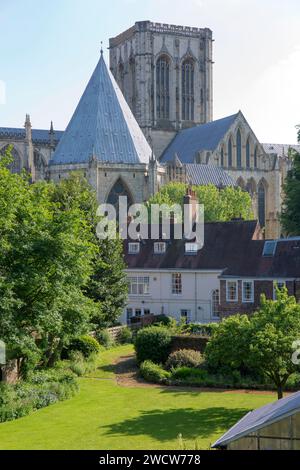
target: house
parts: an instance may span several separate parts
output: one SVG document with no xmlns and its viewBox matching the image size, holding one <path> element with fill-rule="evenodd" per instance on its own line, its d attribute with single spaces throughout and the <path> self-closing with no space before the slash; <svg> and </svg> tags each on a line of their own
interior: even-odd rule
<svg viewBox="0 0 300 470">
<path fill-rule="evenodd" d="M 211 446 L 214 448 L 233 450 L 300 450 L 300 391 L 272 403 L 268 404 L 248 413 Z"/>
<path fill-rule="evenodd" d="M 286 286 L 290 295 L 300 299 L 300 237 L 274 240 L 264 240 L 258 222 L 236 219 L 228 222 L 216 222 L 204 223 L 204 246 L 199 250 L 194 240 L 176 239 L 171 234 L 167 240 L 162 235 L 159 239 L 135 240 L 128 239 L 124 243 L 124 248 L 129 288 L 128 302 L 121 318 L 122 323 L 133 322 L 132 318 L 155 314 L 163 314 L 174 317 L 178 322 L 183 318 L 188 322 L 204 323 L 218 321 L 222 318 L 235 313 L 252 313 L 259 307 L 261 294 L 265 294 L 268 299 L 276 299 L 276 287 Z"/>
</svg>

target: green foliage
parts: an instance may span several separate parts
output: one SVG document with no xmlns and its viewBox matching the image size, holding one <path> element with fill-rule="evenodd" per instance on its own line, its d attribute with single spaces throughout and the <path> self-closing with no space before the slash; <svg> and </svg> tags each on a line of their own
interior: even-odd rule
<svg viewBox="0 0 300 470">
<path fill-rule="evenodd" d="M 205 358 L 210 369 L 215 371 L 220 370 L 229 372 L 235 369 L 242 372 L 249 371 L 263 377 L 276 386 L 279 399 L 282 395 L 283 389 L 289 377 L 294 373 L 299 371 L 299 366 L 292 363 L 293 342 L 300 338 L 300 306 L 292 296 L 288 296 L 287 289 L 277 290 L 277 301 L 269 300 L 262 296 L 260 309 L 249 318 L 244 315 L 236 315 L 223 320 L 208 343 L 205 352 Z"/>
<path fill-rule="evenodd" d="M 287 235 L 292 236 L 300 236 L 300 153 L 292 150 L 291 154 L 293 161 L 292 168 L 288 173 L 285 182 L 283 186 L 284 194 L 283 207 L 281 217 L 281 221 L 283 228 Z"/>
<path fill-rule="evenodd" d="M 80 376 L 87 374 L 96 370 L 99 361 L 99 357 L 98 353 L 93 353 L 86 358 L 80 351 L 71 351 L 69 355 L 69 360 L 68 367 L 75 375 Z M 66 368 L 65 361 L 63 361 L 63 367 Z"/>
<path fill-rule="evenodd" d="M 42 182 L 30 185 L 27 176 L 12 174 L 1 160 L 0 171 L 0 234 L 1 238 L 0 257 L 0 326 L 1 336 L 10 350 L 16 352 L 16 357 L 20 357 L 26 374 L 33 358 L 30 351 L 40 353 L 40 359 L 44 365 L 52 364 L 59 356 L 63 346 L 69 342 L 70 338 L 88 331 L 90 317 L 95 308 L 95 303 L 83 294 L 83 288 L 87 284 L 92 273 L 92 262 L 95 254 L 94 247 L 90 240 L 90 227 L 82 211 L 76 206 L 64 207 L 55 199 L 56 189 L 55 184 Z"/>
<path fill-rule="evenodd" d="M 127 327 L 125 327 L 121 329 L 118 335 L 117 340 L 119 344 L 128 344 L 133 342 L 133 335 L 131 329 Z"/>
<path fill-rule="evenodd" d="M 151 324 L 154 325 L 159 325 L 167 327 L 171 329 L 176 329 L 177 327 L 177 323 L 175 318 L 161 314 L 162 315 L 158 315 L 155 317 L 155 321 Z"/>
<path fill-rule="evenodd" d="M 199 203 L 204 205 L 204 216 L 206 222 L 215 221 L 228 221 L 234 218 L 241 217 L 246 220 L 253 219 L 252 205 L 250 195 L 246 192 L 238 188 L 227 187 L 220 190 L 213 185 L 205 186 L 193 186 L 193 189 L 196 193 Z M 184 183 L 172 182 L 159 189 L 161 190 L 148 200 L 148 208 L 152 204 L 178 204 L 182 206 L 187 187 Z"/>
<path fill-rule="evenodd" d="M 196 324 L 191 323 L 184 323 L 180 328 L 182 333 L 197 334 L 204 336 L 210 336 L 215 332 L 219 325 L 219 323 Z"/>
<path fill-rule="evenodd" d="M 114 342 L 111 333 L 106 329 L 103 329 L 96 331 L 96 338 L 100 345 L 107 349 L 112 347 L 114 344 Z"/>
<path fill-rule="evenodd" d="M 192 367 L 197 368 L 202 365 L 204 361 L 202 356 L 200 352 L 190 349 L 181 349 L 170 354 L 167 360 L 166 364 L 166 368 L 169 369 L 186 366 L 187 367 Z"/>
<path fill-rule="evenodd" d="M 151 326 L 142 329 L 138 331 L 135 342 L 135 348 L 138 364 L 146 360 L 150 360 L 157 364 L 161 363 L 165 363 L 167 359 L 170 352 L 171 342 L 171 335 L 170 330 L 164 327 L 156 326 Z"/>
<path fill-rule="evenodd" d="M 121 314 L 127 299 L 128 287 L 126 275 L 124 271 L 125 267 L 123 256 L 123 247 L 122 240 L 118 238 L 115 240 L 98 240 L 96 233 L 96 226 L 99 220 L 96 216 L 96 212 L 98 205 L 95 191 L 91 188 L 86 179 L 78 172 L 63 180 L 56 186 L 53 198 L 55 202 L 59 203 L 62 210 L 75 210 L 79 211 L 86 222 L 89 229 L 89 237 L 94 249 L 94 256 L 91 275 L 88 283 L 85 288 L 85 293 L 89 297 L 96 303 L 97 307 L 92 314 L 91 321 L 96 329 L 102 328 L 113 325 Z"/>
<path fill-rule="evenodd" d="M 89 357 L 93 354 L 98 354 L 100 351 L 100 346 L 98 341 L 94 338 L 88 335 L 84 335 L 77 338 L 74 338 L 71 342 L 68 348 L 69 351 L 78 351 L 82 353 L 85 358 Z"/>
<path fill-rule="evenodd" d="M 0 384 L 0 422 L 12 420 L 26 415 L 33 411 L 50 405 L 59 401 L 67 399 L 73 396 L 78 390 L 78 385 L 74 375 L 68 371 L 53 370 L 47 370 L 39 371 L 30 375 L 30 379 L 26 382 L 22 381 L 15 385 L 10 385 Z"/>
<path fill-rule="evenodd" d="M 242 369 L 248 361 L 249 347 L 250 321 L 246 315 L 234 315 L 222 321 L 213 333 L 205 349 L 205 359 L 208 366 L 211 370 L 216 371 L 220 369 Z"/>
<path fill-rule="evenodd" d="M 268 300 L 262 295 L 260 310 L 251 317 L 251 331 L 249 343 L 249 351 L 248 364 L 265 375 L 276 385 L 278 393 L 278 397 L 281 398 L 284 386 L 290 375 L 295 372 L 299 371 L 299 366 L 292 363 L 293 346 L 293 342 L 299 339 L 300 335 L 300 306 L 293 296 L 289 296 L 286 288 L 282 289 L 277 289 L 277 301 Z"/>
<path fill-rule="evenodd" d="M 202 385 L 202 383 L 207 377 L 207 371 L 200 369 L 195 368 L 186 366 L 182 366 L 172 370 L 172 372 L 171 379 L 175 381 L 182 380 L 189 382 L 193 381 L 193 383 L 200 382 Z"/>
<path fill-rule="evenodd" d="M 140 368 L 140 372 L 142 376 L 146 381 L 154 383 L 167 383 L 167 381 L 171 374 L 167 371 L 163 369 L 160 365 L 154 363 L 150 360 L 146 360 L 141 363 Z"/>
<path fill-rule="evenodd" d="M 12 174 L 7 167 L 11 160 L 11 148 L 0 160 L 0 235 L 1 239 L 0 256 L 0 325 L 1 337 L 6 343 L 8 348 L 19 360 L 24 378 L 39 363 L 46 366 L 52 365 L 59 359 L 61 352 L 69 343 L 71 339 L 91 331 L 93 323 L 97 325 L 113 323 L 122 310 L 127 291 L 127 286 L 125 277 L 121 241 L 108 241 L 100 242 L 96 237 L 96 213 L 97 203 L 96 194 L 79 172 L 56 184 L 52 182 L 42 182 L 30 184 L 28 176 L 24 173 L 20 175 Z"/>
</svg>

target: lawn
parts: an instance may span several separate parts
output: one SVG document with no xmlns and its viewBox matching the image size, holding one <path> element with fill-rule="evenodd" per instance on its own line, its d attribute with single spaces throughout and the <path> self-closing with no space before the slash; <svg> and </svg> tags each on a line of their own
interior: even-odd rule
<svg viewBox="0 0 300 470">
<path fill-rule="evenodd" d="M 116 384 L 112 364 L 115 358 L 131 352 L 132 346 L 121 346 L 102 353 L 99 369 L 90 377 L 80 379 L 80 392 L 72 399 L 52 405 L 15 421 L 0 424 L 0 449 L 97 449 L 101 450 L 128 449 L 179 449 L 177 435 L 181 433 L 188 447 L 192 448 L 196 439 L 201 449 L 205 449 L 242 416 L 250 410 L 276 399 L 275 393 L 261 394 L 217 392 L 184 391 L 165 388 L 124 387 Z"/>
</svg>

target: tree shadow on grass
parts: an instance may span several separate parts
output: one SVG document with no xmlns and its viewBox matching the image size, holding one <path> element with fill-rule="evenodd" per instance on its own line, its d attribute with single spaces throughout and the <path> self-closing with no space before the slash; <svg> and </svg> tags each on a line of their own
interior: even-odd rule
<svg viewBox="0 0 300 470">
<path fill-rule="evenodd" d="M 163 441 L 174 439 L 180 434 L 186 439 L 193 439 L 203 437 L 207 437 L 219 431 L 223 432 L 229 428 L 244 415 L 250 410 L 242 408 L 229 409 L 222 407 L 212 407 L 210 408 L 196 410 L 191 408 L 171 409 L 163 410 L 159 409 L 147 411 L 141 411 L 139 416 L 106 426 L 106 433 L 112 435 L 126 435 L 130 436 L 147 435 L 158 440 Z"/>
</svg>

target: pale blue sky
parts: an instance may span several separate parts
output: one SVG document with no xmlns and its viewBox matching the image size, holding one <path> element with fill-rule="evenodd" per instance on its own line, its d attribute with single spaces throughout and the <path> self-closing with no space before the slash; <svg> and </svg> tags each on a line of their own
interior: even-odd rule
<svg viewBox="0 0 300 470">
<path fill-rule="evenodd" d="M 32 124 L 35 128 L 48 128 L 52 118 L 56 129 L 64 129 L 68 122 L 98 60 L 101 39 L 108 47 L 108 39 L 131 26 L 136 21 L 145 20 L 212 28 L 214 37 L 214 119 L 242 110 L 259 139 L 264 142 L 294 143 L 296 135 L 294 126 L 300 122 L 300 95 L 299 90 L 300 68 L 300 0 L 203 0 L 22 0 L 0 0 L 0 82 L 0 99 L 4 81 L 6 92 L 6 103 L 0 105 L 0 126 L 21 127 L 24 123 L 25 114 L 30 113 Z"/>
</svg>

